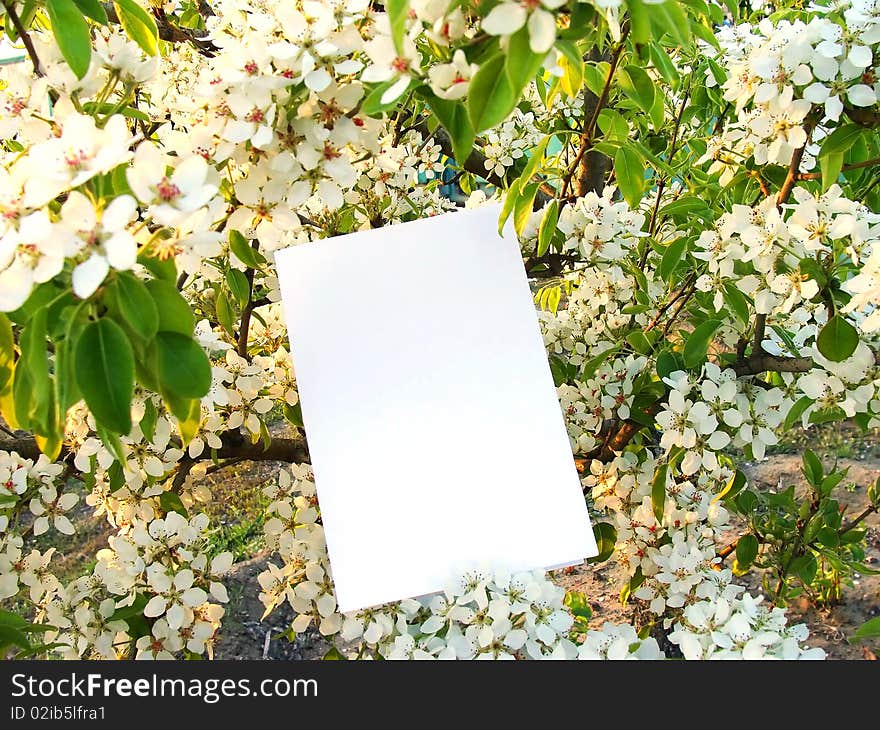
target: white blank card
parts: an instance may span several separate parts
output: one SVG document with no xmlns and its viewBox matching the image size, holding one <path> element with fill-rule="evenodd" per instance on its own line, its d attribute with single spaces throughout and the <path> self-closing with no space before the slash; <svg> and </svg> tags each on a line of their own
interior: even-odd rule
<svg viewBox="0 0 880 730">
<path fill-rule="evenodd" d="M 275 253 L 305 427 L 340 611 L 349 611 L 442 590 L 457 575 L 472 567 L 520 570 L 577 564 L 597 551 L 516 238 L 497 234 L 498 207 L 493 205 L 296 246 Z"/>
</svg>

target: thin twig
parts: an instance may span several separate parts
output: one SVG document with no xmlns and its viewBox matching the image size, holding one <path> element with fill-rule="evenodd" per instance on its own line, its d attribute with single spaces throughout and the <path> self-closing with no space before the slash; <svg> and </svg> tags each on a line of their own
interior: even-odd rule
<svg viewBox="0 0 880 730">
<path fill-rule="evenodd" d="M 654 318 L 645 329 L 644 332 L 647 333 L 656 327 L 663 315 L 671 307 L 683 296 L 684 296 L 687 290 L 696 278 L 696 273 L 693 271 L 673 298 L 668 301 L 658 312 Z"/>
<path fill-rule="evenodd" d="M 876 165 L 880 165 L 880 158 L 875 158 L 856 163 L 846 164 L 841 167 L 841 171 L 844 172 L 859 169 Z M 800 181 L 821 179 L 823 173 L 819 172 L 815 172 L 811 173 L 799 173 L 796 179 Z"/>
<path fill-rule="evenodd" d="M 560 198 L 566 198 L 574 174 L 587 151 L 592 145 L 593 137 L 600 113 L 607 101 L 616 71 L 626 45 L 626 41 L 629 30 L 628 26 L 623 28 L 620 40 L 612 54 L 609 64 L 608 74 L 590 118 L 583 130 L 579 142 L 579 149 L 578 153 L 564 175 Z"/>
<path fill-rule="evenodd" d="M 786 203 L 796 183 L 799 172 L 799 168 L 814 128 L 818 120 L 814 117 L 808 117 L 803 126 L 807 141 L 803 146 L 794 151 L 786 177 L 780 190 L 776 202 L 777 208 L 781 211 L 784 203 Z"/>
<path fill-rule="evenodd" d="M 27 31 L 24 27 L 14 7 L 14 3 L 9 0 L 3 0 L 3 5 L 16 31 L 20 37 L 23 43 L 33 65 L 34 71 L 38 77 L 45 77 L 45 73 L 33 43 Z"/>
<path fill-rule="evenodd" d="M 674 157 L 677 150 L 678 136 L 683 115 L 689 100 L 690 88 L 693 76 L 691 75 L 680 107 L 676 117 L 669 151 L 668 160 L 671 166 Z M 658 214 L 663 192 L 665 188 L 667 180 L 665 175 L 659 179 L 656 194 L 656 199 L 652 212 L 649 227 L 649 233 L 653 236 L 655 232 Z M 649 249 L 647 246 L 640 262 L 640 268 L 644 267 Z"/>
<path fill-rule="evenodd" d="M 841 527 L 838 533 L 839 535 L 843 535 L 852 530 L 866 518 L 880 509 L 880 505 L 874 504 L 867 507 L 855 518 Z"/>
</svg>

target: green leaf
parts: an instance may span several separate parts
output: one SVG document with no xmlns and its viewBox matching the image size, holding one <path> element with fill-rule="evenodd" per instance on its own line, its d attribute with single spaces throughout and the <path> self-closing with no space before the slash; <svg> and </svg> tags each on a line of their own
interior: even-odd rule
<svg viewBox="0 0 880 730">
<path fill-rule="evenodd" d="M 195 319 L 191 308 L 172 282 L 160 279 L 154 279 L 146 282 L 145 286 L 153 299 L 157 309 L 159 321 L 158 330 L 177 332 L 188 336 L 192 335 L 195 324 Z"/>
<path fill-rule="evenodd" d="M 30 649 L 30 643 L 27 637 L 19 628 L 6 624 L 0 624 L 0 649 L 4 655 L 5 649 L 13 645 L 25 650 Z"/>
<path fill-rule="evenodd" d="M 409 10 L 409 0 L 385 0 L 384 5 L 389 18 L 393 40 L 397 51 L 399 55 L 403 55 L 403 40 L 406 28 L 406 21 Z"/>
<path fill-rule="evenodd" d="M 689 30 L 696 36 L 715 48 L 720 50 L 720 45 L 714 33 L 714 30 L 700 22 L 695 20 L 689 24 Z M 666 5 L 676 4 L 672 0 L 667 0 Z"/>
<path fill-rule="evenodd" d="M 14 340 L 11 324 L 5 314 L 0 313 L 0 393 L 2 393 L 8 388 L 12 381 L 14 361 L 15 361 Z"/>
<path fill-rule="evenodd" d="M 625 142 L 629 134 L 629 125 L 626 120 L 620 113 L 613 109 L 606 108 L 601 111 L 598 118 L 598 125 L 605 138 L 609 141 Z"/>
<path fill-rule="evenodd" d="M 576 618 L 588 621 L 592 616 L 592 609 L 585 594 L 574 590 L 570 590 L 565 593 L 564 604 L 568 609 L 570 613 Z"/>
<path fill-rule="evenodd" d="M 749 303 L 746 297 L 734 283 L 725 283 L 722 294 L 725 302 L 744 325 L 748 324 L 750 319 L 749 315 L 750 311 L 749 307 Z"/>
<path fill-rule="evenodd" d="M 650 11 L 642 0 L 628 0 L 628 7 L 630 15 L 631 28 L 631 35 L 634 41 L 638 44 L 646 44 L 651 38 L 651 28 Z"/>
<path fill-rule="evenodd" d="M 805 584 L 810 585 L 815 578 L 818 570 L 817 560 L 814 555 L 812 553 L 798 557 L 792 561 L 788 573 L 797 575 Z"/>
<path fill-rule="evenodd" d="M 152 442 L 155 435 L 155 430 L 158 418 L 158 410 L 153 402 L 152 398 L 147 398 L 145 402 L 145 408 L 144 415 L 140 422 L 140 429 L 147 442 Z"/>
<path fill-rule="evenodd" d="M 152 56 L 158 55 L 159 51 L 158 42 L 158 29 L 153 16 L 149 13 L 134 0 L 114 0 L 114 4 L 120 23 L 128 36 L 138 44 L 145 53 Z"/>
<path fill-rule="evenodd" d="M 101 25 L 108 25 L 108 18 L 106 12 L 101 4 L 98 0 L 73 0 L 84 15 Z"/>
<path fill-rule="evenodd" d="M 286 403 L 282 406 L 282 411 L 285 417 L 291 424 L 302 428 L 304 425 L 302 415 L 301 406 L 299 402 L 298 402 L 292 406 Z"/>
<path fill-rule="evenodd" d="M 809 406 L 813 404 L 814 400 L 807 396 L 802 396 L 792 407 L 789 411 L 785 419 L 783 426 L 783 430 L 788 430 L 798 422 L 803 414 Z"/>
<path fill-rule="evenodd" d="M 654 67 L 658 70 L 664 80 L 674 88 L 676 88 L 680 79 L 679 73 L 670 57 L 662 47 L 662 46 L 655 42 L 650 45 L 649 50 Z M 724 83 L 722 78 L 721 83 Z"/>
<path fill-rule="evenodd" d="M 614 156 L 614 171 L 618 186 L 626 202 L 633 208 L 637 207 L 641 199 L 645 184 L 645 168 L 641 157 L 630 144 L 620 146 Z"/>
<path fill-rule="evenodd" d="M 649 112 L 652 127 L 656 130 L 658 130 L 662 127 L 665 120 L 665 113 L 664 96 L 658 93 L 655 97 L 654 102 Z"/>
<path fill-rule="evenodd" d="M 880 616 L 868 620 L 855 631 L 850 640 L 851 641 L 856 641 L 871 638 L 880 637 Z"/>
<path fill-rule="evenodd" d="M 824 470 L 821 462 L 812 450 L 808 448 L 804 451 L 802 459 L 803 465 L 802 470 L 805 477 L 812 486 L 817 487 L 821 484 L 823 478 Z"/>
<path fill-rule="evenodd" d="M 526 24 L 509 38 L 507 50 L 505 56 L 505 73 L 517 98 L 526 84 L 533 80 L 540 69 L 546 54 L 539 54 L 532 51 L 530 45 L 530 33 L 528 27 Z"/>
<path fill-rule="evenodd" d="M 119 436 L 111 431 L 99 422 L 96 425 L 96 432 L 98 437 L 104 445 L 111 453 L 116 461 L 121 464 L 125 462 L 126 455 Z M 113 483 L 111 480 L 111 488 L 116 488 Z"/>
<path fill-rule="evenodd" d="M 475 138 L 475 133 L 469 117 L 466 106 L 461 101 L 448 101 L 431 95 L 427 97 L 428 105 L 448 134 L 453 148 L 453 156 L 459 167 L 463 167 L 472 151 Z"/>
<path fill-rule="evenodd" d="M 684 236 L 669 244 L 663 254 L 659 268 L 660 277 L 665 281 L 669 281 L 672 275 L 682 258 L 687 248 L 687 240 Z"/>
<path fill-rule="evenodd" d="M 502 210 L 499 218 L 498 231 L 500 235 L 506 222 L 510 216 L 514 209 L 518 198 L 521 185 L 521 180 L 517 178 L 510 186 L 503 197 Z"/>
<path fill-rule="evenodd" d="M 116 303 L 122 316 L 131 329 L 147 341 L 151 340 L 159 328 L 159 313 L 155 302 L 144 282 L 128 271 L 118 272 L 114 284 L 117 290 Z"/>
<path fill-rule="evenodd" d="M 137 262 L 146 268 L 156 278 L 174 283 L 178 277 L 175 262 L 173 257 L 161 259 L 152 255 L 142 249 L 137 258 Z"/>
<path fill-rule="evenodd" d="M 745 486 L 748 480 L 742 471 L 737 470 L 728 482 L 724 489 L 714 497 L 713 501 L 719 501 L 723 499 L 732 500 Z"/>
<path fill-rule="evenodd" d="M 125 485 L 125 474 L 122 465 L 122 460 L 116 459 L 107 470 L 107 474 L 109 481 L 109 485 L 111 493 L 116 491 Z"/>
<path fill-rule="evenodd" d="M 158 375 L 161 385 L 177 397 L 187 399 L 200 398 L 206 394 L 210 388 L 212 376 L 210 363 L 204 351 L 191 337 L 175 332 L 159 332 L 155 339 Z"/>
<path fill-rule="evenodd" d="M 82 308 L 76 307 L 70 318 L 69 326 L 63 339 L 55 340 L 55 365 L 54 369 L 55 391 L 55 397 L 61 419 L 65 416 L 67 409 L 79 400 L 80 396 L 76 387 L 76 378 L 74 358 L 74 345 L 82 329 L 88 323 L 84 316 L 87 305 L 83 304 Z"/>
<path fill-rule="evenodd" d="M 683 369 L 683 363 L 678 354 L 666 349 L 658 354 L 656 362 L 656 369 L 658 376 L 662 378 L 667 377 L 674 371 Z"/>
<path fill-rule="evenodd" d="M 833 184 L 837 181 L 841 173 L 844 160 L 844 153 L 840 152 L 835 152 L 819 156 L 820 169 L 821 171 L 822 191 L 824 192 Z"/>
<path fill-rule="evenodd" d="M 816 538 L 820 544 L 821 544 L 832 549 L 838 547 L 840 542 L 837 530 L 827 526 L 820 528 L 816 534 Z"/>
<path fill-rule="evenodd" d="M 584 64 L 584 81 L 588 89 L 593 92 L 596 96 L 600 96 L 608 77 L 610 66 L 607 62 L 601 62 L 597 64 L 590 63 Z"/>
<path fill-rule="evenodd" d="M 743 570 L 748 569 L 757 557 L 759 548 L 759 543 L 756 537 L 750 533 L 740 536 L 737 542 L 736 549 L 736 558 L 739 568 Z"/>
<path fill-rule="evenodd" d="M 824 325 L 817 338 L 816 343 L 820 353 L 829 360 L 835 362 L 840 362 L 850 357 L 855 350 L 859 342 L 859 336 L 854 327 L 841 315 L 835 315 Z"/>
<path fill-rule="evenodd" d="M 658 4 L 651 4 L 650 11 L 651 24 L 655 27 L 655 36 L 659 36 L 656 30 L 667 33 L 680 46 L 687 46 L 691 38 L 691 27 L 687 17 L 681 8 L 677 0 L 668 0 Z"/>
<path fill-rule="evenodd" d="M 218 321 L 228 334 L 233 334 L 234 322 L 234 311 L 229 297 L 223 288 L 219 287 L 215 289 L 215 309 Z"/>
<path fill-rule="evenodd" d="M 564 71 L 560 83 L 563 90 L 569 97 L 574 98 L 579 94 L 584 82 L 584 64 L 582 55 L 575 42 L 562 40 L 557 40 L 556 47 L 562 54 L 559 64 Z"/>
<path fill-rule="evenodd" d="M 145 594 L 140 593 L 135 596 L 134 600 L 130 605 L 118 607 L 110 617 L 109 621 L 124 621 L 135 616 L 142 615 L 145 607 L 148 602 L 148 599 Z"/>
<path fill-rule="evenodd" d="M 31 318 L 22 331 L 20 337 L 21 357 L 15 369 L 13 391 L 17 419 L 20 425 L 45 436 L 50 432 L 50 409 L 53 390 L 49 375 L 49 363 L 47 345 L 47 308 L 41 307 Z"/>
<path fill-rule="evenodd" d="M 76 344 L 75 355 L 76 383 L 96 421 L 117 434 L 127 434 L 131 429 L 131 404 L 134 385 L 134 360 L 131 346 L 123 330 L 114 322 L 106 317 L 86 325 Z"/>
<path fill-rule="evenodd" d="M 485 62 L 471 80 L 468 93 L 468 113 L 474 130 L 478 133 L 486 130 L 502 122 L 513 110 L 518 99 L 518 91 L 514 90 L 505 69 L 505 56 L 500 54 Z"/>
<path fill-rule="evenodd" d="M 544 160 L 544 155 L 551 136 L 547 135 L 532 149 L 529 155 L 528 160 L 519 177 L 521 187 L 530 182 L 532 178 L 541 166 Z"/>
<path fill-rule="evenodd" d="M 78 78 L 83 78 L 87 72 L 90 64 L 92 50 L 89 26 L 82 13 L 73 0 L 46 0 L 46 6 L 55 39 L 65 60 Z"/>
<path fill-rule="evenodd" d="M 625 339 L 633 348 L 639 354 L 647 355 L 651 353 L 652 347 L 651 341 L 648 338 L 641 330 L 635 330 L 628 334 Z"/>
<path fill-rule="evenodd" d="M 241 262 L 247 267 L 256 269 L 266 263 L 265 257 L 255 249 L 239 231 L 230 228 L 229 237 L 229 243 L 230 249 Z"/>
<path fill-rule="evenodd" d="M 134 119 L 145 122 L 150 122 L 150 116 L 139 110 L 129 106 L 120 108 L 108 102 L 99 104 L 94 102 L 88 102 L 82 105 L 84 110 L 89 115 L 101 114 L 106 115 L 112 113 L 119 114 Z M 115 171 L 110 176 L 113 182 L 113 190 L 118 193 L 123 194 L 131 194 L 130 187 L 124 174 L 118 175 Z"/>
<path fill-rule="evenodd" d="M 647 72 L 637 66 L 630 65 L 619 70 L 617 74 L 617 82 L 620 89 L 645 113 L 650 115 L 655 101 L 655 89 L 654 84 Z"/>
<path fill-rule="evenodd" d="M 684 363 L 687 368 L 693 368 L 705 361 L 709 345 L 716 331 L 721 324 L 720 320 L 714 319 L 709 319 L 698 326 L 690 333 L 683 349 L 683 355 Z"/>
<path fill-rule="evenodd" d="M 186 416 L 182 417 L 177 417 L 179 431 L 181 436 L 181 440 L 184 446 L 188 445 L 196 435 L 200 428 L 202 416 L 201 402 L 199 398 L 194 398 L 188 401 L 188 412 Z"/>
<path fill-rule="evenodd" d="M 600 563 L 606 561 L 613 553 L 615 548 L 617 536 L 617 531 L 611 523 L 605 522 L 598 522 L 593 525 L 593 530 L 599 553 L 588 561 L 591 563 Z"/>
<path fill-rule="evenodd" d="M 831 154 L 842 154 L 848 151 L 856 142 L 862 134 L 862 127 L 854 124 L 848 124 L 850 125 L 840 126 L 824 139 L 820 149 L 819 157 Z"/>
<path fill-rule="evenodd" d="M 548 251 L 558 223 L 558 201 L 554 198 L 547 207 L 542 218 L 539 229 L 537 253 L 539 257 L 544 255 Z"/>
<path fill-rule="evenodd" d="M 329 660 L 333 661 L 346 660 L 345 656 L 334 646 L 331 647 L 322 658 L 322 660 Z"/>
<path fill-rule="evenodd" d="M 188 513 L 179 495 L 171 491 L 164 491 L 160 496 L 160 505 L 164 512 L 176 512 L 185 517 L 187 517 Z"/>
<path fill-rule="evenodd" d="M 658 522 L 662 522 L 667 494 L 666 487 L 668 468 L 668 464 L 661 464 L 657 469 L 652 480 L 652 488 L 651 493 L 653 512 Z"/>
<path fill-rule="evenodd" d="M 412 85 L 412 80 L 407 88 L 403 91 L 401 95 L 388 101 L 383 101 L 384 94 L 396 83 L 397 79 L 395 78 L 379 84 L 371 89 L 363 101 L 361 107 L 361 112 L 369 116 L 374 117 L 379 116 L 386 111 L 395 107 L 400 99 Z"/>
<path fill-rule="evenodd" d="M 516 202 L 514 210 L 514 227 L 517 234 L 522 236 L 526 225 L 533 211 L 534 201 L 535 196 L 539 187 L 537 183 L 532 183 L 523 186 Z"/>
<path fill-rule="evenodd" d="M 226 282 L 230 291 L 240 306 L 244 307 L 247 303 L 250 297 L 250 285 L 245 274 L 237 269 L 231 268 L 226 271 Z"/>
</svg>

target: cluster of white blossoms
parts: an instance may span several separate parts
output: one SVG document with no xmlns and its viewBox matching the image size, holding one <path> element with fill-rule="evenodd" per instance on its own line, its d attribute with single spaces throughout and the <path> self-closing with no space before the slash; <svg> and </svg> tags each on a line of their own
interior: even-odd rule
<svg viewBox="0 0 880 730">
<path fill-rule="evenodd" d="M 266 615 L 286 601 L 296 613 L 291 629 L 300 632 L 315 625 L 323 636 L 339 638 L 354 656 L 380 655 L 390 659 L 417 658 L 465 659 L 478 658 L 574 658 L 577 649 L 568 636 L 574 620 L 563 604 L 565 591 L 547 580 L 542 573 L 509 575 L 475 570 L 455 580 L 442 595 L 416 600 L 408 600 L 343 615 L 338 613 L 319 509 L 310 467 L 295 465 L 264 489 L 270 502 L 265 530 L 267 546 L 282 559 L 281 567 L 271 562 L 258 577 Z"/>
<path fill-rule="evenodd" d="M 117 658 L 117 649 L 128 641 L 131 630 L 125 620 L 138 614 L 125 608 L 143 600 L 137 607 L 144 616 L 156 618 L 151 635 L 138 637 L 136 649 L 139 656 L 170 656 L 183 650 L 196 654 L 209 653 L 223 613 L 226 591 L 220 579 L 231 567 L 233 555 L 224 552 L 211 558 L 204 552 L 208 519 L 204 514 L 188 519 L 177 512 L 168 512 L 161 517 L 160 499 L 142 502 L 137 510 L 120 494 L 111 508 L 104 504 L 108 517 L 121 531 L 110 539 L 110 548 L 99 551 L 94 571 L 65 585 L 52 573 L 51 564 L 56 549 L 24 551 L 23 537 L 8 529 L 6 513 L 0 538 L 0 598 L 10 598 L 24 592 L 37 609 L 36 618 L 55 628 L 45 636 L 61 656 L 68 658 L 94 657 Z M 64 513 L 77 503 L 78 495 L 70 490 L 59 493 L 62 464 L 52 464 L 43 456 L 35 463 L 8 452 L 0 452 L 0 476 L 5 494 L 0 509 L 12 511 L 16 503 L 29 500 L 33 533 L 38 536 L 51 525 L 64 534 L 73 534 L 73 525 Z M 129 487 L 117 487 L 119 493 Z"/>
<path fill-rule="evenodd" d="M 645 370 L 648 359 L 631 355 L 625 358 L 612 359 L 601 364 L 591 377 L 574 385 L 565 383 L 558 387 L 557 392 L 562 407 L 573 452 L 577 454 L 587 454 L 597 447 L 599 436 L 606 421 L 613 419 L 623 421 L 629 418 L 633 397 L 633 384 L 636 377 Z"/>
<path fill-rule="evenodd" d="M 69 521 L 62 513 L 70 510 L 76 503 L 70 499 L 74 494 L 58 496 L 59 477 L 65 469 L 62 464 L 52 462 L 42 453 L 36 461 L 23 458 L 15 452 L 0 451 L 0 537 L 16 526 L 10 524 L 10 517 L 15 506 L 24 502 L 29 503 L 32 513 L 40 519 L 40 533 L 48 530 L 50 518 L 60 518 L 63 527 L 61 531 L 72 534 L 68 529 Z"/>
<path fill-rule="evenodd" d="M 848 108 L 873 107 L 880 97 L 880 62 L 877 52 L 880 41 L 880 5 L 874 0 L 847 0 L 829 6 L 813 5 L 814 16 L 808 22 L 764 19 L 756 25 L 747 24 L 719 29 L 716 35 L 721 47 L 718 57 L 725 79 L 717 79 L 713 71 L 707 71 L 707 85 L 722 85 L 724 99 L 735 106 L 736 120 L 725 123 L 722 133 L 710 143 L 703 160 L 714 159 L 710 172 L 721 172 L 722 185 L 731 180 L 739 164 L 752 157 L 757 165 L 772 164 L 787 166 L 796 150 L 806 145 L 815 127 L 826 122 L 837 123 Z M 802 172 L 814 168 L 819 145 L 809 145 L 800 164 Z M 706 43 L 703 50 L 714 55 L 715 50 Z"/>
<path fill-rule="evenodd" d="M 808 628 L 803 624 L 788 626 L 784 609 L 764 605 L 762 596 L 754 597 L 742 588 L 731 583 L 729 570 L 711 576 L 701 584 L 697 591 L 698 600 L 687 606 L 669 636 L 670 641 L 677 645 L 686 659 L 741 659 L 750 660 L 765 659 L 806 660 L 825 659 L 825 652 L 820 648 L 807 648 L 801 645 L 808 637 Z"/>
<path fill-rule="evenodd" d="M 59 630 L 49 638 L 63 646 L 58 652 L 67 657 L 88 657 L 93 653 L 104 658 L 116 658 L 116 645 L 124 646 L 132 630 L 124 620 L 139 615 L 154 620 L 148 632 L 138 637 L 135 646 L 135 658 L 171 658 L 183 651 L 195 654 L 210 653 L 224 612 L 222 605 L 229 599 L 221 578 L 232 566 L 232 553 L 226 552 L 209 557 L 206 551 L 208 519 L 203 513 L 188 519 L 176 511 L 170 511 L 162 518 L 135 520 L 118 534 L 109 538 L 109 547 L 98 552 L 98 561 L 91 575 L 82 577 L 46 596 L 40 607 L 47 622 Z"/>
<path fill-rule="evenodd" d="M 574 619 L 565 604 L 566 592 L 541 572 L 513 574 L 489 570 L 473 570 L 454 579 L 441 594 L 414 600 L 406 600 L 346 614 L 338 613 L 312 474 L 309 465 L 295 465 L 264 489 L 270 503 L 265 530 L 268 547 L 282 559 L 281 567 L 271 562 L 258 577 L 262 590 L 260 597 L 268 614 L 286 601 L 296 614 L 291 628 L 299 633 L 313 626 L 352 658 L 419 659 L 663 659 L 655 638 L 640 638 L 632 626 L 606 624 L 600 629 L 577 634 Z M 671 607 L 681 608 L 696 585 L 695 598 L 684 610 L 685 622 L 697 606 L 704 609 L 711 604 L 710 588 L 730 600 L 743 590 L 730 584 L 731 572 L 710 570 L 710 552 L 688 555 L 684 539 L 688 525 L 695 530 L 713 509 L 709 522 L 720 529 L 726 526 L 726 511 L 710 504 L 710 491 L 699 493 L 682 485 L 672 490 L 666 521 L 675 528 L 673 543 L 658 550 L 646 546 L 656 544 L 663 533 L 643 524 L 644 560 L 636 561 L 651 573 L 647 553 L 653 551 L 655 569 L 649 579 L 668 586 L 665 599 Z M 807 634 L 804 626 L 786 629 L 783 610 L 757 608 L 758 601 L 746 596 L 730 605 L 736 614 L 749 612 L 745 625 L 740 617 L 725 630 L 732 640 L 698 637 L 708 653 L 740 651 L 744 659 L 754 655 L 752 647 L 761 646 L 765 655 L 784 654 L 786 658 L 820 658 L 822 651 L 801 649 Z M 673 643 L 680 643 L 687 658 L 694 658 L 690 640 L 683 632 L 701 630 L 687 622 L 676 624 Z M 622 504 L 632 498 L 625 490 L 616 489 L 620 516 L 626 514 Z M 700 536 L 714 557 L 713 542 L 704 528 Z M 608 479 L 594 489 L 599 504 Z"/>
<path fill-rule="evenodd" d="M 512 113 L 508 119 L 500 125 L 487 131 L 482 151 L 486 158 L 484 163 L 487 174 L 497 176 L 503 179 L 508 169 L 515 165 L 517 160 L 524 158 L 535 146 L 543 136 L 534 123 L 534 115 L 533 111 L 523 112 L 517 108 Z"/>
<path fill-rule="evenodd" d="M 843 197 L 840 187 L 834 183 L 824 194 L 815 196 L 800 188 L 793 189 L 794 202 L 778 209 L 773 198 L 767 198 L 754 207 L 734 205 L 730 213 L 723 214 L 712 228 L 702 233 L 697 242 L 699 250 L 693 255 L 706 262 L 706 268 L 695 284 L 702 291 L 712 293 L 715 310 L 719 312 L 724 308 L 724 291 L 735 279 L 739 288 L 754 299 L 756 313 L 768 315 L 784 315 L 803 323 L 812 317 L 820 322 L 822 305 L 811 301 L 819 293 L 819 284 L 815 279 L 815 269 L 804 268 L 802 261 L 828 255 L 849 257 L 856 265 L 880 246 L 880 215 L 873 213 L 862 204 Z M 747 273 L 741 273 L 741 263 L 749 264 Z"/>
<path fill-rule="evenodd" d="M 578 649 L 578 658 L 586 660 L 657 660 L 665 658 L 665 654 L 661 651 L 657 642 L 653 637 L 641 638 L 633 626 L 626 624 L 616 625 L 606 621 L 599 630 L 592 630 L 587 632 L 585 639 Z"/>
<path fill-rule="evenodd" d="M 591 262 L 597 259 L 612 261 L 621 259 L 637 245 L 637 239 L 648 235 L 644 232 L 645 214 L 631 210 L 626 202 L 614 199 L 617 190 L 610 186 L 605 188 L 601 196 L 589 191 L 585 196 L 577 198 L 573 205 L 566 206 L 560 213 L 558 226 L 565 236 L 563 252 L 577 252 L 584 261 Z"/>
</svg>

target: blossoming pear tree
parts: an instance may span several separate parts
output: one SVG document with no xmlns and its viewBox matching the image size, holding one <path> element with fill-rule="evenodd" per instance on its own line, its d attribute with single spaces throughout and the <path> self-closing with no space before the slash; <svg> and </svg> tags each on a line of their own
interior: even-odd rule
<svg viewBox="0 0 880 730">
<path fill-rule="evenodd" d="M 785 607 L 791 599 L 836 600 L 854 571 L 864 572 L 864 519 L 880 507 L 876 485 L 864 513 L 849 515 L 834 496 L 845 475 L 804 452 L 807 492 L 753 490 L 737 460 L 762 458 L 784 430 L 849 419 L 865 429 L 880 425 L 880 2 L 874 0 L 791 1 L 669 0 L 173 0 L 2 0 L 4 66 L 0 70 L 0 601 L 0 647 L 17 656 L 180 658 L 210 656 L 221 626 L 232 554 L 211 549 L 206 473 L 246 460 L 282 462 L 266 489 L 265 542 L 273 556 L 259 579 L 267 614 L 286 602 L 295 614 L 292 632 L 316 629 L 333 644 L 332 656 L 403 658 L 814 658 L 804 625 L 788 625 Z M 446 593 L 342 616 L 336 604 L 272 259 L 278 248 L 485 203 L 503 200 L 501 224 L 512 219 L 535 292 L 548 354 L 604 561 L 612 561 L 635 625 L 614 626 L 591 614 L 584 596 L 555 586 L 552 576 L 491 571 L 451 577 Z M 113 531 L 87 573 L 67 583 L 56 577 L 43 533 L 72 534 L 80 497 Z M 747 593 L 736 579 L 751 570 L 762 575 L 763 595 Z"/>
</svg>

